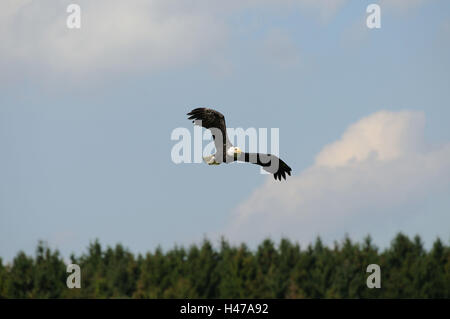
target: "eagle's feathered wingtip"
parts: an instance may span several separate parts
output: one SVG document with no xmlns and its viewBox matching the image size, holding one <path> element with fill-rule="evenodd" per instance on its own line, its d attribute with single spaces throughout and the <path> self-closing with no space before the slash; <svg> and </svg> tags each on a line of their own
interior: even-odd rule
<svg viewBox="0 0 450 319">
<path fill-rule="evenodd" d="M 189 116 L 188 119 L 188 120 L 192 120 L 193 123 L 196 124 L 195 121 L 200 120 L 201 120 L 204 115 L 205 108 L 197 108 L 195 109 L 194 109 L 190 112 L 185 115 Z"/>
<path fill-rule="evenodd" d="M 205 108 L 196 108 L 187 113 L 188 117 L 189 116 L 197 115 L 203 112 L 204 110 L 205 112 Z"/>
<path fill-rule="evenodd" d="M 280 166 L 278 171 L 274 173 L 274 179 L 277 180 L 277 178 L 280 182 L 282 179 L 286 180 L 286 172 L 287 174 L 287 175 L 291 176 L 291 172 L 292 170 L 287 164 L 280 160 Z"/>
</svg>

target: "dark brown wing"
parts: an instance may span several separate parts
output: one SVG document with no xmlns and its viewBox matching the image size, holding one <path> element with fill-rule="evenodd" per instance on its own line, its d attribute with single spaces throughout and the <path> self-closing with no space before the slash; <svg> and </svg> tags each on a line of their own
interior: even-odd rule
<svg viewBox="0 0 450 319">
<path fill-rule="evenodd" d="M 282 178 L 286 180 L 286 174 L 290 176 L 292 169 L 282 160 L 276 156 L 271 154 L 253 153 L 247 153 L 243 152 L 237 159 L 239 161 L 251 163 L 262 166 L 264 170 L 270 173 L 274 174 L 274 179 L 277 179 L 281 181 Z"/>
<path fill-rule="evenodd" d="M 225 117 L 219 112 L 215 110 L 207 108 L 197 108 L 188 113 L 187 114 L 189 120 L 193 120 L 193 124 L 199 125 L 207 129 L 210 129 L 215 143 L 216 151 L 224 155 L 226 154 L 226 149 L 232 146 L 228 138 L 226 130 L 226 126 Z"/>
</svg>

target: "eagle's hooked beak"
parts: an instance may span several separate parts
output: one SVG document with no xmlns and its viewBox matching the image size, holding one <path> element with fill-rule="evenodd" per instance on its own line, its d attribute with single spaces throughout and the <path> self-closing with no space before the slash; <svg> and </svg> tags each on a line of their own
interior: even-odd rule
<svg viewBox="0 0 450 319">
<path fill-rule="evenodd" d="M 242 150 L 238 147 L 236 147 L 235 152 L 235 154 L 240 155 L 242 152 Z"/>
</svg>

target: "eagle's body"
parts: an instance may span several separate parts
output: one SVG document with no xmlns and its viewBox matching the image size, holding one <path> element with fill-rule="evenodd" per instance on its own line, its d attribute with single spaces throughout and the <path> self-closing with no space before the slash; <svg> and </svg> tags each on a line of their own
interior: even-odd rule
<svg viewBox="0 0 450 319">
<path fill-rule="evenodd" d="M 242 152 L 239 148 L 232 145 L 227 136 L 225 118 L 221 113 L 215 110 L 207 108 L 197 108 L 186 114 L 190 117 L 188 119 L 193 120 L 194 124 L 202 126 L 211 131 L 214 141 L 216 149 L 216 153 L 210 156 L 204 157 L 205 162 L 210 165 L 218 165 L 222 163 L 229 163 L 237 161 L 253 163 L 261 166 L 268 172 L 274 174 L 274 178 L 280 180 L 282 178 L 286 179 L 286 174 L 291 175 L 291 168 L 283 161 L 273 154 L 251 153 Z"/>
</svg>

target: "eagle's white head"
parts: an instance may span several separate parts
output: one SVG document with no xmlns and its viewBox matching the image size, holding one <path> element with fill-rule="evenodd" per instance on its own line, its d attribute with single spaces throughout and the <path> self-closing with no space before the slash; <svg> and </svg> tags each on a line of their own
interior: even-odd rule
<svg viewBox="0 0 450 319">
<path fill-rule="evenodd" d="M 227 151 L 227 155 L 230 157 L 234 157 L 236 159 L 242 152 L 242 150 L 238 147 L 230 147 Z"/>
</svg>

